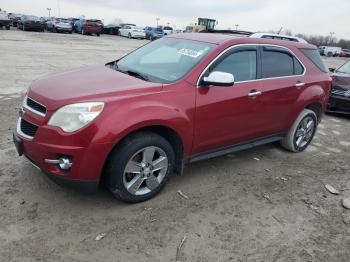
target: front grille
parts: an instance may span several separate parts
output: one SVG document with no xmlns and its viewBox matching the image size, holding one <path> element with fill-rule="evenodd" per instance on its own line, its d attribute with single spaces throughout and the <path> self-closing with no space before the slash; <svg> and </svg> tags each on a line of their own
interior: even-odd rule
<svg viewBox="0 0 350 262">
<path fill-rule="evenodd" d="M 46 107 L 40 104 L 32 99 L 28 97 L 27 96 L 26 103 L 27 107 L 44 115 L 46 114 Z"/>
<path fill-rule="evenodd" d="M 37 131 L 38 128 L 39 127 L 23 119 L 21 119 L 20 125 L 20 129 L 22 133 L 30 137 L 34 137 Z"/>
<path fill-rule="evenodd" d="M 350 90 L 344 90 L 332 89 L 331 92 L 331 94 L 338 95 L 338 96 L 342 96 L 350 98 Z"/>
</svg>

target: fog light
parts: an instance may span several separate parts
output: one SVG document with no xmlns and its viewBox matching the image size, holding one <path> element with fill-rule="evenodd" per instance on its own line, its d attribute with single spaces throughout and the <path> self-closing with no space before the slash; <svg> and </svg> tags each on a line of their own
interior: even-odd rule
<svg viewBox="0 0 350 262">
<path fill-rule="evenodd" d="M 65 157 L 60 157 L 59 160 L 59 164 L 58 162 L 59 167 L 63 170 L 67 170 L 71 168 L 72 164 L 71 160 L 69 158 Z"/>
</svg>

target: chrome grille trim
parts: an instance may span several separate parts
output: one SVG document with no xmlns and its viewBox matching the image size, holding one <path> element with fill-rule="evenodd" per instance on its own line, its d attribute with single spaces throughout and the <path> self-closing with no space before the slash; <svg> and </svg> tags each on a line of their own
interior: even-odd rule
<svg viewBox="0 0 350 262">
<path fill-rule="evenodd" d="M 340 96 L 343 96 L 349 98 L 350 98 L 350 92 L 347 90 L 342 90 L 333 89 L 331 90 L 331 94 L 332 94 Z"/>
<path fill-rule="evenodd" d="M 20 136 L 29 140 L 31 140 L 35 137 L 33 136 L 31 136 L 24 133 L 21 129 L 22 118 L 20 117 L 19 117 L 17 122 L 17 126 L 16 130 L 17 132 Z M 33 124 L 28 121 L 24 120 L 28 123 L 34 126 L 38 127 L 38 126 Z"/>
<path fill-rule="evenodd" d="M 30 98 L 27 96 L 25 96 L 23 104 L 23 107 L 28 110 L 40 116 L 45 117 L 46 113 L 46 107 L 40 103 L 31 98 Z M 28 99 L 29 99 L 35 103 L 43 107 L 44 109 L 45 107 L 45 113 L 39 111 L 32 107 L 28 105 Z"/>
</svg>

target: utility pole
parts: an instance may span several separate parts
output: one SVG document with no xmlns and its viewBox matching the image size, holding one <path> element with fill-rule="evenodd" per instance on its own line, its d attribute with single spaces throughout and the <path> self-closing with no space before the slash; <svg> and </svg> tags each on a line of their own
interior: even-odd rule
<svg viewBox="0 0 350 262">
<path fill-rule="evenodd" d="M 50 8 L 46 8 L 48 12 L 49 16 L 49 19 L 51 17 L 50 14 L 52 9 Z"/>
<path fill-rule="evenodd" d="M 330 32 L 330 35 L 329 44 L 332 44 L 333 42 L 333 34 L 334 36 L 335 32 Z"/>
<path fill-rule="evenodd" d="M 236 31 L 237 31 L 239 26 L 241 25 L 237 24 L 234 26 L 236 27 Z"/>
<path fill-rule="evenodd" d="M 157 23 L 157 28 L 159 25 L 159 20 L 161 19 L 157 17 L 156 19 Z"/>
<path fill-rule="evenodd" d="M 59 18 L 61 16 L 60 13 L 60 0 L 57 0 L 58 14 Z"/>
</svg>

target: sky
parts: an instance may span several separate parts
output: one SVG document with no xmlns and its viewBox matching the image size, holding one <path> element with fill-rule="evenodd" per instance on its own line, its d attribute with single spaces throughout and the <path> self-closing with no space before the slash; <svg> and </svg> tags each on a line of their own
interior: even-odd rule
<svg viewBox="0 0 350 262">
<path fill-rule="evenodd" d="M 188 25 L 196 23 L 198 17 L 204 17 L 213 18 L 218 20 L 217 28 L 224 29 L 235 29 L 237 24 L 240 30 L 254 31 L 264 31 L 273 30 L 277 31 L 282 27 L 290 30 L 295 34 L 300 33 L 316 35 L 328 35 L 333 31 L 337 39 L 344 38 L 350 40 L 349 24 L 347 19 L 350 8 L 350 0 L 335 0 L 331 1 L 313 0 L 217 0 L 213 1 L 197 0 L 178 0 L 174 1 L 156 0 L 74 0 L 0 0 L 0 8 L 9 12 L 22 13 L 40 16 L 48 16 L 47 8 L 51 7 L 51 16 L 72 17 L 79 17 L 83 15 L 87 18 L 101 19 L 107 24 L 120 19 L 124 22 L 136 24 L 142 26 L 153 26 L 157 24 L 156 18 L 160 18 L 159 23 L 164 25 L 168 23 L 176 28 L 183 29 Z"/>
</svg>

